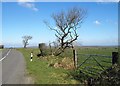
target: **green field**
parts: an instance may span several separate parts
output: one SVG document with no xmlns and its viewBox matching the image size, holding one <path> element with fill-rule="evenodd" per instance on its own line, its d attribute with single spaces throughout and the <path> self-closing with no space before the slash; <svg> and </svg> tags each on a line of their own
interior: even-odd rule
<svg viewBox="0 0 120 86">
<path fill-rule="evenodd" d="M 73 56 L 72 51 L 71 49 L 66 50 L 63 54 L 58 57 L 48 55 L 44 57 L 41 57 L 39 60 L 36 55 L 38 54 L 39 50 L 37 49 L 33 49 L 27 48 L 29 49 L 24 49 L 20 48 L 22 49 L 17 49 L 21 52 L 22 52 L 25 58 L 27 66 L 27 74 L 31 76 L 34 80 L 35 84 L 77 84 L 81 82 L 77 80 L 76 80 L 71 76 L 69 72 L 71 72 L 71 70 L 69 70 L 62 68 L 55 68 L 48 65 L 51 63 L 60 62 L 64 57 L 71 58 L 71 60 Z M 78 54 L 99 54 L 103 55 L 112 56 L 112 52 L 115 52 L 119 50 L 115 47 L 80 47 L 78 48 L 77 46 L 76 51 L 77 49 L 78 59 L 78 64 L 80 64 L 88 57 L 83 55 L 82 56 Z M 80 70 L 84 69 L 85 67 L 89 69 L 91 69 L 88 67 L 92 66 L 94 69 L 94 67 L 102 70 L 101 67 L 98 66 L 92 58 L 90 58 L 86 63 L 81 66 L 83 67 L 80 67 Z M 110 67 L 111 65 L 111 63 L 105 63 L 107 62 L 111 62 L 111 58 L 95 57 L 100 63 L 102 65 L 107 66 L 104 68 Z M 30 62 L 30 52 L 33 51 L 34 55 L 33 62 Z M 101 60 L 105 60 L 104 61 L 102 64 Z M 86 72 L 87 74 L 86 70 L 83 72 Z M 70 62 L 69 62 L 67 63 L 72 63 Z"/>
</svg>

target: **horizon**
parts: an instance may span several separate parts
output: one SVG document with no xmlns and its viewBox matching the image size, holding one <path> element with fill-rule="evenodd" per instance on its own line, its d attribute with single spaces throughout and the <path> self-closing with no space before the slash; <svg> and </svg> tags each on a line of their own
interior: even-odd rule
<svg viewBox="0 0 120 86">
<path fill-rule="evenodd" d="M 88 13 L 87 17 L 84 22 L 83 24 L 82 22 L 81 28 L 77 30 L 77 32 L 79 35 L 78 39 L 77 41 L 79 45 L 86 46 L 118 46 L 118 3 L 115 3 L 111 2 L 107 3 L 101 2 L 102 3 L 94 2 L 77 2 L 79 3 L 71 2 L 46 2 L 44 3 L 40 2 L 30 3 L 10 2 L 6 2 L 2 3 L 2 25 L 3 29 L 2 30 L 2 39 L 0 44 L 2 44 L 6 47 L 21 47 L 23 46 L 22 41 L 22 36 L 27 35 L 29 35 L 33 37 L 33 39 L 29 41 L 30 46 L 37 46 L 40 42 L 49 44 L 48 43 L 56 40 L 55 36 L 55 32 L 50 30 L 49 29 L 43 22 L 43 20 L 47 20 L 49 21 L 51 26 L 56 27 L 52 18 L 51 19 L 51 14 L 60 12 L 62 10 L 66 11 L 70 8 L 75 6 L 80 7 L 84 9 L 87 9 Z"/>
<path fill-rule="evenodd" d="M 119 45 L 75 45 L 78 47 L 120 47 Z M 23 46 L 6 46 L 3 48 L 25 48 Z M 32 46 L 28 45 L 26 48 L 38 48 L 37 44 L 36 46 Z M 46 44 L 47 47 L 50 47 L 48 46 L 50 45 Z M 53 46 L 52 45 L 52 47 L 53 47 Z"/>
</svg>

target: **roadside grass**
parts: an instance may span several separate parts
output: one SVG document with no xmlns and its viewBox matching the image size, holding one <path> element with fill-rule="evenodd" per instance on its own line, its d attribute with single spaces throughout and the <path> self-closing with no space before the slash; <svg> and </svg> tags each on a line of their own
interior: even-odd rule
<svg viewBox="0 0 120 86">
<path fill-rule="evenodd" d="M 68 57 L 72 59 L 73 58 L 72 49 L 68 49 L 62 54 L 58 57 L 53 56 L 49 55 L 44 57 L 42 57 L 38 59 L 38 57 L 36 56 L 39 52 L 39 50 L 34 48 L 30 48 L 26 49 L 20 48 L 22 49 L 17 49 L 22 52 L 25 58 L 26 62 L 27 69 L 28 75 L 29 75 L 34 78 L 35 84 L 79 84 L 80 82 L 76 80 L 72 77 L 69 74 L 70 71 L 68 70 L 66 70 L 62 68 L 56 68 L 49 66 L 50 63 L 54 63 L 59 62 L 65 57 Z M 85 47 L 77 47 L 76 50 L 77 50 L 78 58 L 78 64 L 82 63 L 87 57 L 78 55 L 81 54 L 98 54 L 103 55 L 112 56 L 112 52 L 118 52 L 118 49 L 114 47 L 89 47 L 91 48 Z M 98 65 L 99 64 L 95 64 L 97 63 L 91 59 L 89 59 L 89 61 L 84 64 L 80 69 L 84 69 L 86 67 L 87 69 L 91 69 L 89 67 L 91 66 L 95 68 L 99 68 L 97 69 L 102 70 Z M 97 57 L 95 57 L 99 62 L 105 60 L 103 61 L 110 62 L 111 62 L 111 58 Z M 34 61 L 30 62 L 30 52 L 33 51 L 34 55 L 33 60 Z M 101 64 L 107 68 L 111 66 L 111 63 L 109 64 L 101 62 Z M 93 71 L 95 71 L 94 69 Z M 96 65 L 98 66 L 95 66 Z M 86 70 L 85 71 L 86 73 Z M 96 71 L 97 73 L 97 70 Z"/>
<path fill-rule="evenodd" d="M 55 58 L 57 58 L 52 56 L 51 57 L 49 56 L 50 59 L 48 60 L 44 58 L 46 57 L 41 57 L 39 60 L 36 55 L 39 51 L 38 49 L 17 49 L 21 52 L 22 52 L 25 58 L 26 62 L 27 69 L 28 75 L 31 75 L 29 76 L 33 77 L 35 84 L 78 84 L 79 82 L 73 79 L 69 78 L 67 74 L 69 71 L 62 68 L 57 68 L 57 69 L 53 67 L 49 67 L 48 64 L 52 62 L 50 61 L 54 61 L 55 63 Z M 33 51 L 34 55 L 33 60 L 34 61 L 30 62 L 30 52 Z M 59 60 L 56 59 L 58 62 Z"/>
</svg>

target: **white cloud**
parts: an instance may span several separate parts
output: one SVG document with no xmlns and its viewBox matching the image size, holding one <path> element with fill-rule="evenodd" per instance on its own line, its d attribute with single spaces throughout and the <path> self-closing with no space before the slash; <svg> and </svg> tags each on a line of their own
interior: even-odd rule
<svg viewBox="0 0 120 86">
<path fill-rule="evenodd" d="M 38 11 L 39 9 L 35 7 L 35 4 L 31 3 L 36 1 L 34 0 L 18 0 L 18 4 L 21 6 L 31 9 L 34 11 Z"/>
<path fill-rule="evenodd" d="M 35 2 L 35 0 L 18 0 L 18 2 Z"/>
<path fill-rule="evenodd" d="M 100 21 L 97 20 L 93 22 L 97 25 L 100 25 L 101 24 Z"/>
</svg>

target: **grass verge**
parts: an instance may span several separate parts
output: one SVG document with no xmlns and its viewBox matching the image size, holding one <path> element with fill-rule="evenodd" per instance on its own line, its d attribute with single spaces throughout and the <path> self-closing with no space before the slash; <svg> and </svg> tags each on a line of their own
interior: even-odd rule
<svg viewBox="0 0 120 86">
<path fill-rule="evenodd" d="M 49 60 L 43 59 L 46 57 L 41 57 L 39 60 L 36 55 L 39 51 L 38 49 L 17 49 L 21 52 L 22 52 L 24 56 L 26 61 L 27 71 L 30 76 L 33 77 L 35 84 L 78 84 L 79 82 L 71 78 L 69 78 L 69 76 L 67 74 L 69 71 L 62 68 L 56 68 L 48 66 L 49 64 L 49 62 L 50 64 L 52 60 L 55 60 L 55 57 L 51 56 L 49 56 L 50 59 Z M 33 60 L 34 61 L 30 62 L 30 52 L 33 51 L 34 55 Z"/>
</svg>

